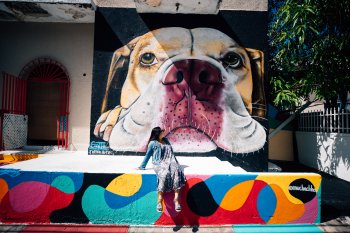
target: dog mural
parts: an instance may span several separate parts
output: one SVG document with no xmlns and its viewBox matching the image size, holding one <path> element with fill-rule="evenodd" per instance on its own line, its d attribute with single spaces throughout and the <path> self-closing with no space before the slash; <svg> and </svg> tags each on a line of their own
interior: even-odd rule
<svg viewBox="0 0 350 233">
<path fill-rule="evenodd" d="M 261 51 L 242 47 L 234 40 L 220 31 L 210 28 L 200 28 L 188 29 L 177 27 L 156 29 L 132 40 L 125 46 L 115 51 L 111 62 L 105 94 L 101 109 L 101 114 L 94 128 L 94 135 L 108 142 L 111 149 L 118 151 L 144 151 L 152 128 L 158 126 L 165 129 L 168 138 L 176 152 L 208 152 L 219 148 L 234 153 L 246 153 L 258 151 L 263 147 L 266 141 L 266 133 L 264 127 L 251 116 L 265 117 L 265 109 L 263 55 Z M 107 109 L 110 92 L 115 91 L 114 87 L 116 82 L 124 79 L 119 104 L 112 109 Z"/>
</svg>

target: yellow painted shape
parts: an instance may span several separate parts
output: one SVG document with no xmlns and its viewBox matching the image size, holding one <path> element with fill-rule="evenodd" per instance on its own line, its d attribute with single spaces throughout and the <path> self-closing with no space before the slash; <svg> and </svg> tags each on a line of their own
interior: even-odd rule
<svg viewBox="0 0 350 233">
<path fill-rule="evenodd" d="M 236 210 L 242 207 L 246 201 L 251 191 L 254 184 L 254 180 L 252 181 L 245 181 L 238 184 L 233 187 L 227 192 L 222 201 L 220 205 L 221 208 L 231 211 Z"/>
<path fill-rule="evenodd" d="M 106 189 L 107 190 L 115 194 L 122 196 L 131 196 L 138 192 L 142 184 L 142 178 L 141 174 L 124 174 L 120 176 L 119 176 L 110 182 Z"/>
<path fill-rule="evenodd" d="M 284 224 L 289 222 L 301 218 L 304 213 L 305 209 L 304 205 L 300 200 L 298 205 L 294 203 L 289 201 L 284 192 L 279 186 L 275 184 L 271 184 L 270 186 L 274 192 L 276 196 L 277 201 L 276 202 L 276 207 L 274 212 L 272 216 L 268 222 L 268 224 Z"/>
<path fill-rule="evenodd" d="M 0 203 L 2 199 L 8 191 L 8 186 L 7 182 L 3 179 L 0 178 Z"/>
<path fill-rule="evenodd" d="M 321 176 L 317 174 L 311 174 L 313 173 L 307 174 L 293 174 L 289 175 L 286 173 L 272 173 L 268 175 L 259 175 L 256 179 L 256 180 L 260 180 L 265 182 L 270 185 L 275 184 L 280 187 L 288 199 L 290 201 L 294 203 L 294 204 L 298 204 L 302 203 L 301 201 L 290 194 L 288 188 L 291 183 L 296 180 L 299 179 L 303 178 L 308 180 L 312 183 L 315 188 L 316 192 L 319 190 L 321 182 Z"/>
</svg>

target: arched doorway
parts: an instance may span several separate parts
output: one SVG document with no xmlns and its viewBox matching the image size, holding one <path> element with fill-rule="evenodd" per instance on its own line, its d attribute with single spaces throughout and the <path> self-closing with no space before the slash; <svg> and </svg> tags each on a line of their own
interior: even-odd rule
<svg viewBox="0 0 350 233">
<path fill-rule="evenodd" d="M 68 148 L 68 137 L 69 95 L 70 83 L 68 74 L 64 66 L 50 58 L 38 58 L 27 64 L 22 70 L 19 77 L 27 80 L 27 101 L 28 127 L 28 145 L 56 145 L 64 148 Z"/>
</svg>

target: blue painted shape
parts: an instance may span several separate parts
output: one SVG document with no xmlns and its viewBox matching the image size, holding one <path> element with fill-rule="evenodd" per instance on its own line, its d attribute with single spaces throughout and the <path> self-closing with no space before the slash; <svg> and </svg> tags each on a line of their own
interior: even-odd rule
<svg viewBox="0 0 350 233">
<path fill-rule="evenodd" d="M 131 196 L 125 197 L 126 196 L 121 196 L 119 195 L 106 190 L 104 195 L 105 197 L 106 202 L 110 208 L 117 209 L 117 208 L 121 208 L 139 199 L 149 193 L 152 192 L 156 191 L 157 187 L 157 181 L 156 177 L 153 173 L 152 175 L 142 175 L 142 184 L 138 192 Z"/>
<path fill-rule="evenodd" d="M 233 231 L 236 233 L 275 233 L 273 232 L 280 233 L 319 233 L 323 232 L 322 230 L 315 225 L 309 224 L 273 224 L 269 225 L 249 224 L 243 224 L 241 225 L 233 225 Z"/>
<path fill-rule="evenodd" d="M 74 183 L 74 188 L 75 192 L 79 190 L 81 187 L 83 182 L 84 174 L 85 173 L 79 173 L 57 172 L 51 172 L 35 171 L 10 171 L 4 172 L 4 170 L 14 170 L 12 169 L 0 169 L 0 178 L 4 179 L 7 183 L 10 190 L 11 189 L 15 186 L 19 184 L 24 182 L 33 181 L 45 183 L 51 185 L 54 180 L 58 177 L 63 175 L 66 176 L 70 177 L 71 179 Z M 17 174 L 15 175 L 14 176 L 14 172 Z"/>
<path fill-rule="evenodd" d="M 267 223 L 273 214 L 276 208 L 277 203 L 277 199 L 275 194 L 270 186 L 267 185 L 259 192 L 257 200 L 257 207 L 260 217 Z"/>
<path fill-rule="evenodd" d="M 254 180 L 257 176 L 258 175 L 248 174 L 250 175 L 243 174 L 245 175 L 239 174 L 241 175 L 214 175 L 206 180 L 204 181 L 207 186 L 211 192 L 215 201 L 219 205 L 226 194 L 232 187 L 240 183 L 245 181 Z"/>
<path fill-rule="evenodd" d="M 157 193 L 156 191 L 151 192 L 126 206 L 122 208 L 117 209 L 113 209 L 108 206 L 105 200 L 105 189 L 97 185 L 90 185 L 86 190 L 82 198 L 82 208 L 86 216 L 92 224 L 126 224 L 130 225 L 135 224 L 149 225 L 154 223 L 161 215 L 161 213 L 157 212 L 155 208 L 156 207 Z"/>
<path fill-rule="evenodd" d="M 20 175 L 21 173 L 22 172 L 18 169 L 1 169 L 0 167 L 0 177 L 5 176 L 16 177 Z"/>
</svg>

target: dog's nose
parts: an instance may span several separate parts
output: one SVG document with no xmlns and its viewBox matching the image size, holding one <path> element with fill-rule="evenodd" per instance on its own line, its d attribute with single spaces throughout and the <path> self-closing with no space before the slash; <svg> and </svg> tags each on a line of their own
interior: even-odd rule
<svg viewBox="0 0 350 233">
<path fill-rule="evenodd" d="M 190 79 L 190 74 L 191 60 L 182 60 L 172 64 L 168 69 L 163 78 L 162 83 L 166 85 L 177 84 L 187 84 Z"/>
<path fill-rule="evenodd" d="M 176 76 L 177 80 L 176 78 L 176 83 L 181 83 L 182 82 L 184 78 L 184 74 L 183 71 L 180 70 L 176 72 Z"/>
<path fill-rule="evenodd" d="M 222 79 L 220 71 L 214 66 L 208 62 L 199 60 L 193 60 L 192 65 L 193 65 L 191 78 L 192 76 L 192 83 L 197 84 L 195 85 L 201 84 L 216 85 L 222 82 Z"/>
<path fill-rule="evenodd" d="M 199 98 L 207 98 L 208 95 L 212 94 L 212 91 L 222 84 L 222 78 L 221 73 L 218 68 L 206 61 L 192 59 L 188 59 L 175 62 L 171 67 L 169 67 L 163 78 L 162 83 L 165 85 L 175 85 L 179 88 L 183 90 L 188 89 Z"/>
</svg>

